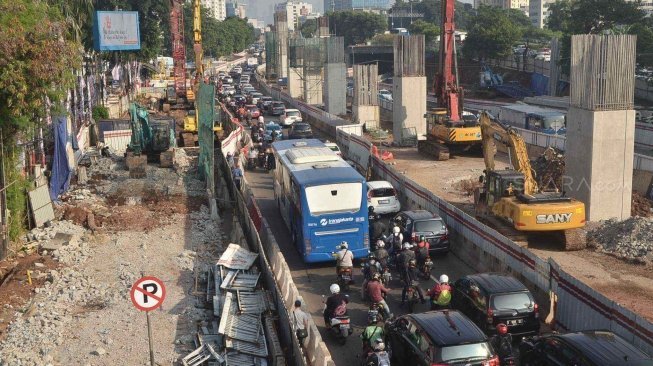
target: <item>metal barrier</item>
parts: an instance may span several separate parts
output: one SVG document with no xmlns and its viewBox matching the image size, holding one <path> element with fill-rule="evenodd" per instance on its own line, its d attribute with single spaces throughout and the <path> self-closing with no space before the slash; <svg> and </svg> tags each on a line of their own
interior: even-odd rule
<svg viewBox="0 0 653 366">
<path fill-rule="evenodd" d="M 323 341 L 316 325 L 311 317 L 309 323 L 308 336 L 302 349 L 299 344 L 294 331 L 291 326 L 290 313 L 294 307 L 294 301 L 300 298 L 304 302 L 292 278 L 291 272 L 266 220 L 262 215 L 246 179 L 242 179 L 240 192 L 236 189 L 229 169 L 226 162 L 226 155 L 228 151 L 235 152 L 244 130 L 242 126 L 225 110 L 232 122 L 230 127 L 232 131 L 222 144 L 223 148 L 216 160 L 223 177 L 228 184 L 231 195 L 236 202 L 236 207 L 246 239 L 250 245 L 250 249 L 259 253 L 264 266 L 263 271 L 268 289 L 275 289 L 275 301 L 279 315 L 279 333 L 282 343 L 293 349 L 289 356 L 295 365 L 334 366 L 329 350 Z M 242 160 L 240 165 L 244 167 L 244 154 L 239 154 Z"/>
</svg>

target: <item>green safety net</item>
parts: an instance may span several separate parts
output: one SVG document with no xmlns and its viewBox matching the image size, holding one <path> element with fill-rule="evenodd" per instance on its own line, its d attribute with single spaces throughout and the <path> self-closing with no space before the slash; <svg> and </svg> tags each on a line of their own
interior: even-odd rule
<svg viewBox="0 0 653 366">
<path fill-rule="evenodd" d="M 200 178 L 206 182 L 209 189 L 213 191 L 215 186 L 214 183 L 214 130 L 215 112 L 214 107 L 215 90 L 214 86 L 201 82 L 196 100 L 197 118 L 199 122 L 198 131 L 198 135 L 200 152 L 198 164 Z"/>
</svg>

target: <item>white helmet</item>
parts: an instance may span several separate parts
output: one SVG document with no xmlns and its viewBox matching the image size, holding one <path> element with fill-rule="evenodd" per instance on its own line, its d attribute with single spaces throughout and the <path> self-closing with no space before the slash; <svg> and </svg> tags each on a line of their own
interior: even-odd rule
<svg viewBox="0 0 653 366">
<path fill-rule="evenodd" d="M 447 283 L 449 282 L 449 278 L 446 274 L 442 274 L 439 279 L 439 282 L 442 283 Z"/>
<path fill-rule="evenodd" d="M 332 284 L 330 287 L 330 292 L 333 294 L 338 294 L 340 291 L 340 286 L 337 284 Z"/>
<path fill-rule="evenodd" d="M 393 234 L 395 234 L 396 235 L 400 233 L 400 228 L 398 226 L 394 226 L 393 230 Z"/>
<path fill-rule="evenodd" d="M 385 242 L 382 240 L 378 240 L 376 244 L 377 248 L 383 248 L 385 246 Z"/>
<path fill-rule="evenodd" d="M 385 349 L 385 345 L 382 339 L 381 338 L 377 338 L 374 343 L 373 347 L 374 351 L 382 351 Z"/>
<path fill-rule="evenodd" d="M 405 242 L 403 245 L 403 248 L 406 249 L 411 249 L 412 247 L 412 246 L 409 242 Z"/>
<path fill-rule="evenodd" d="M 348 243 L 346 241 L 342 241 L 340 244 L 341 249 L 347 249 L 348 247 Z"/>
</svg>

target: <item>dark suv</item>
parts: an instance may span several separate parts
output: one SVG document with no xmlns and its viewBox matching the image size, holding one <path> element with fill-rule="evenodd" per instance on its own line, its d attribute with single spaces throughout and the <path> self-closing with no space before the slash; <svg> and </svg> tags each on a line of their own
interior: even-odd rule
<svg viewBox="0 0 653 366">
<path fill-rule="evenodd" d="M 485 334 L 472 322 L 464 315 L 454 310 L 446 310 L 404 315 L 386 325 L 386 332 L 389 344 L 392 350 L 393 364 L 416 366 L 447 365 L 492 366 L 499 366 L 499 361 Z"/>
<path fill-rule="evenodd" d="M 289 139 L 309 139 L 313 137 L 312 129 L 308 123 L 294 123 L 291 128 L 289 135 Z"/>
<path fill-rule="evenodd" d="M 610 331 L 584 331 L 575 333 L 547 335 L 524 340 L 519 346 L 520 354 L 520 366 L 549 366 L 566 365 L 589 366 L 610 366 L 614 365 L 627 366 L 653 366 L 653 358 Z"/>
<path fill-rule="evenodd" d="M 497 273 L 484 273 L 469 275 L 461 278 L 454 283 L 451 303 L 452 307 L 464 313 L 488 334 L 496 334 L 496 324 L 502 323 L 506 324 L 510 333 L 514 336 L 522 336 L 535 335 L 539 334 L 540 324 L 538 306 L 529 290 L 518 280 L 510 276 Z"/>
<path fill-rule="evenodd" d="M 441 253 L 447 253 L 450 248 L 450 244 L 448 236 L 448 230 L 442 218 L 435 214 L 425 210 L 415 210 L 413 211 L 403 211 L 398 214 L 392 219 L 392 223 L 397 224 L 402 230 L 404 241 L 411 240 L 417 242 L 422 234 L 430 245 L 430 254 Z"/>
</svg>

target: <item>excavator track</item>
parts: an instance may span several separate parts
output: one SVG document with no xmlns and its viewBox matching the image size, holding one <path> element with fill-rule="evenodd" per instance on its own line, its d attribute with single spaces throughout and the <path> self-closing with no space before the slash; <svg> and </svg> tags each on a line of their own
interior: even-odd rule
<svg viewBox="0 0 653 366">
<path fill-rule="evenodd" d="M 561 239 L 564 246 L 565 251 L 575 251 L 585 249 L 587 246 L 587 234 L 585 230 L 581 229 L 569 229 L 561 232 Z"/>
<path fill-rule="evenodd" d="M 435 158 L 435 160 L 440 161 L 444 161 L 450 159 L 450 153 L 449 149 L 446 145 L 433 141 L 427 140 L 418 141 L 418 152 L 425 155 Z"/>
<path fill-rule="evenodd" d="M 528 244 L 529 237 L 528 233 L 518 231 L 511 226 L 509 224 L 498 218 L 486 215 L 477 216 L 478 220 L 491 227 L 495 230 L 520 246 L 526 247 Z"/>
</svg>

